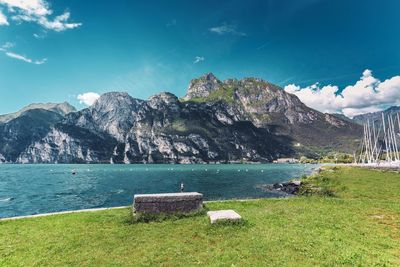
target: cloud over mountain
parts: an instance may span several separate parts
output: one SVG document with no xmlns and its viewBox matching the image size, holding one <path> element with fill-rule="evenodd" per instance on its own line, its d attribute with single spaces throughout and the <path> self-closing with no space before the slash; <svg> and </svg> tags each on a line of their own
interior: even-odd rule
<svg viewBox="0 0 400 267">
<path fill-rule="evenodd" d="M 77 97 L 77 98 L 81 104 L 88 105 L 86 106 L 91 106 L 100 96 L 99 94 L 92 92 L 86 92 L 88 93 L 79 94 Z"/>
<path fill-rule="evenodd" d="M 335 113 L 339 112 L 347 116 L 351 117 L 368 112 L 373 112 L 382 110 L 393 105 L 400 105 L 400 76 L 395 76 L 383 81 L 374 77 L 371 70 L 366 69 L 359 80 L 353 85 L 346 86 L 341 92 L 339 87 L 334 85 L 320 86 L 318 83 L 302 88 L 298 85 L 292 84 L 285 86 L 285 91 L 296 95 L 307 105 L 322 112 Z"/>
</svg>

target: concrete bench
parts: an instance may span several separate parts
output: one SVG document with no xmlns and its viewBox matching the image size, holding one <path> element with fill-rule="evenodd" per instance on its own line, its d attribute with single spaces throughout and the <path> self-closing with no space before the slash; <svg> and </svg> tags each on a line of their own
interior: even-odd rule
<svg viewBox="0 0 400 267">
<path fill-rule="evenodd" d="M 134 196 L 134 212 L 138 214 L 152 214 L 169 213 L 167 214 L 176 213 L 187 213 L 199 211 L 203 208 L 203 196 L 201 193 L 193 192 L 189 192 L 187 193 L 175 193 L 153 194 L 138 194 Z"/>
</svg>

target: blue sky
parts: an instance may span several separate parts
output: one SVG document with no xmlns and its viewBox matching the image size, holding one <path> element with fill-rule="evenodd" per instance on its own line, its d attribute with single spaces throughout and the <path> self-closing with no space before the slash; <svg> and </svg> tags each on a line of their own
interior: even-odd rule
<svg viewBox="0 0 400 267">
<path fill-rule="evenodd" d="M 336 85 L 339 91 L 363 79 L 363 72 L 368 69 L 373 71 L 373 76 L 381 82 L 400 75 L 400 1 L 394 0 L 374 1 L 317 0 L 211 1 L 168 1 L 97 0 L 95 5 L 92 1 L 70 0 L 25 0 L 26 6 L 16 6 L 16 0 L 0 0 L 0 110 L 0 114 L 16 111 L 23 106 L 33 102 L 58 102 L 67 101 L 80 108 L 84 107 L 77 99 L 78 95 L 87 92 L 128 91 L 133 97 L 146 98 L 161 91 L 169 91 L 183 97 L 191 79 L 212 71 L 219 79 L 250 77 L 259 77 L 284 87 L 290 84 L 297 87 L 291 89 L 293 93 L 310 87 L 317 83 L 316 90 L 325 90 L 323 86 Z M 368 112 L 393 103 L 374 103 L 374 108 L 369 108 L 365 102 L 362 108 Z M 339 110 L 350 107 L 340 106 Z"/>
</svg>

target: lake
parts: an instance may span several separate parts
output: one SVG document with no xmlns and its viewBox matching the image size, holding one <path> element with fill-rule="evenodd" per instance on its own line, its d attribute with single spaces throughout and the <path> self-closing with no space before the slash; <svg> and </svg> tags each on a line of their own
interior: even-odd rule
<svg viewBox="0 0 400 267">
<path fill-rule="evenodd" d="M 0 218 L 70 210 L 131 205 L 134 194 L 143 193 L 178 192 L 181 180 L 185 186 L 185 191 L 195 191 L 203 193 L 205 200 L 213 200 L 243 198 L 279 197 L 286 196 L 281 192 L 265 192 L 259 188 L 259 185 L 276 183 L 309 174 L 319 165 L 287 164 L 251 164 L 213 165 L 87 165 L 66 165 L 62 164 L 50 165 L 18 165 L 0 164 Z"/>
</svg>

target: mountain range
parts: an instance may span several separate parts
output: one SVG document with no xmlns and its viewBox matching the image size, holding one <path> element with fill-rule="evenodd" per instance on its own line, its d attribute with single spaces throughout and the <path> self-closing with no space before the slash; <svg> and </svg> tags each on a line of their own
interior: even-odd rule
<svg viewBox="0 0 400 267">
<path fill-rule="evenodd" d="M 389 115 L 396 119 L 395 120 L 396 122 L 397 116 L 400 112 L 400 107 L 396 106 L 391 106 L 393 107 L 390 107 L 385 110 L 377 112 L 369 113 L 364 114 L 356 116 L 353 119 L 354 122 L 361 124 L 365 123 L 367 121 L 373 122 L 377 125 L 381 125 L 382 123 L 382 113 L 386 119 Z"/>
<path fill-rule="evenodd" d="M 316 157 L 331 151 L 353 152 L 361 137 L 362 127 L 353 121 L 334 114 L 325 114 L 308 107 L 294 95 L 285 92 L 282 88 L 258 78 L 230 79 L 222 81 L 210 73 L 190 81 L 186 96 L 179 98 L 171 93 L 165 92 L 152 96 L 147 100 L 136 99 L 123 92 L 112 92 L 104 94 L 91 106 L 77 112 L 69 103 L 55 104 L 37 104 L 31 105 L 16 113 L 0 116 L 0 161 L 14 163 L 217 163 L 240 162 L 269 162 L 276 158 L 303 155 Z"/>
<path fill-rule="evenodd" d="M 59 103 L 34 103 L 27 106 L 16 112 L 8 114 L 2 115 L 0 115 L 0 123 L 5 123 L 17 118 L 21 116 L 24 112 L 35 109 L 41 109 L 51 111 L 59 114 L 63 116 L 67 115 L 69 113 L 74 112 L 77 110 L 73 106 L 66 102 L 58 104 Z"/>
</svg>

